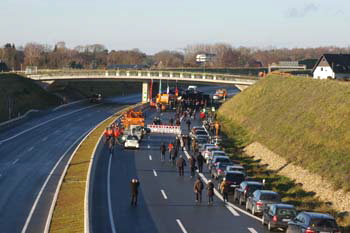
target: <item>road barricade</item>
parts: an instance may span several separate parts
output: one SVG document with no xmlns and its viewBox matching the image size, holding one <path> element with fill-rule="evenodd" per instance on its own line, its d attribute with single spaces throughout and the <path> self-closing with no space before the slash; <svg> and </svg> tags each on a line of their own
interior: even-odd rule
<svg viewBox="0 0 350 233">
<path fill-rule="evenodd" d="M 180 126 L 164 125 L 158 125 L 150 124 L 146 126 L 151 130 L 151 133 L 160 133 L 177 134 L 181 134 L 181 131 Z"/>
</svg>

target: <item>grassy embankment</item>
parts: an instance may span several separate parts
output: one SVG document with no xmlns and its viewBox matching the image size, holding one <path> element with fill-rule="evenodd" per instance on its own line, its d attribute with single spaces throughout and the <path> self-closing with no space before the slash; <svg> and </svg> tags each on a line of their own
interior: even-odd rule
<svg viewBox="0 0 350 233">
<path fill-rule="evenodd" d="M 224 104 L 219 111 L 219 117 L 223 123 L 223 130 L 229 138 L 228 148 L 234 159 L 240 160 L 248 169 L 248 173 L 259 179 L 266 178 L 270 187 L 282 194 L 284 200 L 294 204 L 300 209 L 329 212 L 338 217 L 338 221 L 341 225 L 350 226 L 349 217 L 345 218 L 332 209 L 330 203 L 325 203 L 316 198 L 314 194 L 303 190 L 301 185 L 294 182 L 286 177 L 280 176 L 273 172 L 269 171 L 257 161 L 240 153 L 240 149 L 254 141 L 260 142 L 286 159 L 312 172 L 320 175 L 333 183 L 335 189 L 350 190 L 350 185 L 348 181 L 350 174 L 350 154 L 350 117 L 350 99 L 346 98 L 350 95 L 350 85 L 346 83 L 330 81 L 323 81 L 292 77 L 286 78 L 270 76 L 235 97 Z"/>
<path fill-rule="evenodd" d="M 12 103 L 12 118 L 17 116 L 22 115 L 27 111 L 31 109 L 43 109 L 54 106 L 59 105 L 61 101 L 58 97 L 49 93 L 44 90 L 33 81 L 16 74 L 9 74 L 5 73 L 0 75 L 0 122 L 5 121 L 9 119 L 8 104 L 10 98 L 10 103 Z"/>
<path fill-rule="evenodd" d="M 105 128 L 111 124 L 120 116 L 122 112 L 126 111 L 128 108 L 118 112 L 113 116 L 107 119 L 96 128 L 86 139 L 80 146 L 70 163 L 61 186 L 54 211 L 52 221 L 51 220 L 50 232 L 59 233 L 64 233 L 68 232 L 72 233 L 77 232 L 77 233 L 84 232 L 84 203 L 86 183 L 87 174 L 90 164 L 90 160 L 95 146 L 98 142 Z"/>
</svg>

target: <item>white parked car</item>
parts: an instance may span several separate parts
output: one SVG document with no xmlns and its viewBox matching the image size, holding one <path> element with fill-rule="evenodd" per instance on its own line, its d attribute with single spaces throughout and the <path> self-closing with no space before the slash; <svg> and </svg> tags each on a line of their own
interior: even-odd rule
<svg viewBox="0 0 350 233">
<path fill-rule="evenodd" d="M 243 173 L 245 173 L 245 170 L 243 166 L 239 165 L 231 165 L 233 166 L 227 166 L 226 169 L 225 173 L 226 172 L 239 171 Z"/>
<path fill-rule="evenodd" d="M 212 156 L 212 151 L 216 151 L 220 150 L 220 147 L 219 147 L 215 145 L 211 146 L 210 146 L 205 149 L 207 150 L 202 151 L 202 153 L 203 157 L 207 160 L 211 158 Z"/>
<path fill-rule="evenodd" d="M 139 149 L 140 145 L 139 146 L 139 141 L 137 137 L 138 136 L 128 135 L 126 138 L 124 145 L 124 148 L 134 148 Z"/>
</svg>

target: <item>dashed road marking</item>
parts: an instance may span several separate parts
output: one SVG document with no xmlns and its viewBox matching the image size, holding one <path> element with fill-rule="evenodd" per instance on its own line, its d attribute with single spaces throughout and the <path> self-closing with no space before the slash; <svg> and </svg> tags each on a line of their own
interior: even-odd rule
<svg viewBox="0 0 350 233">
<path fill-rule="evenodd" d="M 161 194 L 162 193 L 164 199 L 168 199 L 168 198 L 164 190 L 161 190 Z"/>
<path fill-rule="evenodd" d="M 35 147 L 30 147 L 27 151 L 29 152 L 33 150 L 34 148 Z"/>
<path fill-rule="evenodd" d="M 149 160 L 152 160 L 152 156 L 150 154 L 149 156 Z"/>
<path fill-rule="evenodd" d="M 187 231 L 184 226 L 180 220 L 181 219 L 176 219 L 176 221 L 181 229 L 183 233 L 187 233 Z"/>
<path fill-rule="evenodd" d="M 248 230 L 252 233 L 259 233 L 253 228 L 248 228 Z"/>
<path fill-rule="evenodd" d="M 43 142 L 47 140 L 48 138 L 49 137 L 44 137 L 42 140 Z"/>
<path fill-rule="evenodd" d="M 240 216 L 236 210 L 230 206 L 227 206 L 227 209 L 235 216 Z"/>
<path fill-rule="evenodd" d="M 147 148 L 150 149 L 150 145 L 148 145 Z"/>
<path fill-rule="evenodd" d="M 154 176 L 157 176 L 157 173 L 155 169 L 153 169 Z"/>
<path fill-rule="evenodd" d="M 12 162 L 12 165 L 16 164 L 19 160 L 20 159 L 16 159 L 16 160 Z"/>
</svg>

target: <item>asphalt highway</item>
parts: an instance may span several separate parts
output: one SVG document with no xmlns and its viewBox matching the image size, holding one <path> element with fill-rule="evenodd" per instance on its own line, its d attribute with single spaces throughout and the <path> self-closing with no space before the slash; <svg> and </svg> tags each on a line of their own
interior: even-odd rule
<svg viewBox="0 0 350 233">
<path fill-rule="evenodd" d="M 268 231 L 261 224 L 260 220 L 231 203 L 226 204 L 220 199 L 220 195 L 214 198 L 214 205 L 208 205 L 206 191 L 203 191 L 203 203 L 196 203 L 193 188 L 195 177 L 191 178 L 188 167 L 185 168 L 185 177 L 178 176 L 177 169 L 168 161 L 160 162 L 160 146 L 163 141 L 167 144 L 175 139 L 175 135 L 165 134 L 149 134 L 143 139 L 139 150 L 125 150 L 121 146 L 117 146 L 111 155 L 105 146 L 99 151 L 95 158 L 95 169 L 93 173 L 90 213 L 91 224 L 90 230 L 94 233 L 110 232 L 114 233 L 153 232 L 168 233 L 224 233 L 228 232 L 241 233 L 264 233 Z M 130 204 L 130 182 L 132 178 L 138 178 L 141 182 L 138 206 L 133 208 Z M 156 113 L 152 110 L 146 110 L 146 123 L 150 123 Z M 204 182 L 210 179 L 208 170 L 204 170 L 203 174 L 199 174 Z M 161 117 L 164 122 L 168 122 L 171 113 L 164 113 Z M 188 154 L 180 150 L 179 154 L 186 158 Z M 198 119 L 193 125 L 201 125 Z M 185 128 L 184 121 L 182 127 Z"/>
<path fill-rule="evenodd" d="M 56 189 L 58 181 L 67 162 L 73 151 L 82 138 L 95 126 L 100 122 L 111 115 L 124 106 L 129 104 L 133 104 L 140 101 L 142 95 L 132 95 L 132 96 L 108 99 L 103 104 L 93 104 L 83 103 L 50 112 L 42 116 L 31 119 L 20 125 L 4 131 L 0 131 L 0 188 L 1 192 L 0 199 L 0 233 L 43 232 L 54 193 Z"/>
</svg>

